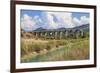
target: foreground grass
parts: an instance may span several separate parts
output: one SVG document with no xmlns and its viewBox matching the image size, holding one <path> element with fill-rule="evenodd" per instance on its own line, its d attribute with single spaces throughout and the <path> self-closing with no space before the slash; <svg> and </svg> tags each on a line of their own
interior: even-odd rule
<svg viewBox="0 0 100 73">
<path fill-rule="evenodd" d="M 35 60 L 35 62 L 39 61 L 37 62 L 46 61 L 55 61 L 70 60 L 77 60 L 88 59 L 89 57 L 89 39 L 87 38 L 82 39 L 78 38 L 80 39 L 75 39 L 59 40 L 42 40 L 26 39 L 22 39 L 21 44 L 21 62 L 34 62 Z M 38 56 L 38 60 L 37 58 Z"/>
</svg>

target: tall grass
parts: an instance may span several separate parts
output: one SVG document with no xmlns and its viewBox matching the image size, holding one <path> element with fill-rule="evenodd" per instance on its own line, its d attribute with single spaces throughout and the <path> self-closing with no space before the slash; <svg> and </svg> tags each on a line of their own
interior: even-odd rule
<svg viewBox="0 0 100 73">
<path fill-rule="evenodd" d="M 60 40 L 48 40 L 48 42 L 42 42 L 44 41 L 40 42 L 35 42 L 30 40 L 30 41 L 31 42 L 27 41 L 27 39 L 25 39 L 21 41 L 21 52 L 22 56 L 29 53 L 34 51 L 35 52 L 39 53 L 40 51 L 44 49 L 49 50 L 55 47 L 58 47 L 62 45 L 65 45 L 67 42 L 63 40 L 64 41 Z M 37 39 L 37 41 L 38 41 L 38 40 Z"/>
<path fill-rule="evenodd" d="M 48 51 L 46 52 L 51 52 L 51 56 L 46 58 L 48 58 L 48 60 L 43 59 L 45 60 L 43 61 L 53 61 L 57 60 L 55 61 L 66 60 L 75 60 L 88 59 L 89 57 L 89 39 L 87 38 L 82 39 L 80 38 L 78 39 L 74 39 L 60 40 L 45 40 L 47 41 L 43 40 L 42 41 L 40 40 L 35 40 L 37 41 L 32 40 L 34 41 L 27 39 L 22 39 L 21 42 L 21 58 L 25 58 L 21 60 L 23 61 L 21 62 L 25 62 L 29 61 L 29 57 L 30 58 L 33 58 L 33 55 L 35 55 L 37 52 L 37 54 L 41 54 L 41 51 L 45 52 L 44 50 Z M 57 48 L 63 49 L 62 50 L 62 52 L 58 52 L 57 54 L 54 54 L 54 52 L 49 50 L 55 49 L 55 52 Z M 29 54 L 33 52 L 34 52 L 36 53 L 31 55 L 31 57 Z M 59 47 L 63 46 L 63 48 L 61 48 Z M 35 60 L 36 55 L 34 58 Z M 26 56 L 27 54 L 27 57 L 24 56 Z M 28 60 L 26 60 L 27 58 Z M 45 55 L 46 57 L 46 54 Z"/>
</svg>

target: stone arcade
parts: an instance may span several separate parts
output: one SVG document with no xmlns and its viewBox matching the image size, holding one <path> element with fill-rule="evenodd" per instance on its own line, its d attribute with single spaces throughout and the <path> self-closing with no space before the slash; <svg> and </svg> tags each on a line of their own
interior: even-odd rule
<svg viewBox="0 0 100 73">
<path fill-rule="evenodd" d="M 33 34 L 34 38 L 38 38 L 47 39 L 62 39 L 73 38 L 77 38 L 81 37 L 81 38 L 85 37 L 85 32 L 84 34 L 83 30 L 77 29 L 70 29 L 68 30 L 52 30 L 40 31 L 36 31 L 30 32 Z"/>
</svg>

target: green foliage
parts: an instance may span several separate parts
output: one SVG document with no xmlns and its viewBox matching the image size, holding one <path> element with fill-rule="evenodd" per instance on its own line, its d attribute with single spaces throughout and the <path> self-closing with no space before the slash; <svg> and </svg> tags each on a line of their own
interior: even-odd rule
<svg viewBox="0 0 100 73">
<path fill-rule="evenodd" d="M 46 47 L 47 50 L 49 50 L 53 47 L 51 45 L 47 44 Z"/>
<path fill-rule="evenodd" d="M 51 56 L 50 57 L 46 56 L 46 53 L 45 56 L 46 58 L 43 57 L 42 59 L 42 54 L 41 56 L 39 60 L 39 61 L 43 60 L 44 61 L 56 61 L 60 60 L 58 61 L 63 60 L 76 60 L 85 59 L 89 58 L 89 38 L 87 37 L 85 38 L 72 39 L 62 40 L 47 40 L 47 42 L 43 42 L 45 41 L 43 39 L 42 42 L 40 42 L 37 40 L 36 42 L 34 41 L 31 42 L 31 39 L 28 43 L 25 38 L 23 41 L 22 39 L 21 44 L 21 54 L 22 58 L 26 55 L 28 56 L 30 53 L 35 52 L 39 54 L 41 54 L 41 52 L 41 51 L 46 50 L 49 52 L 51 52 L 51 53 L 50 54 Z M 27 56 L 26 59 L 28 59 L 28 60 L 24 60 L 23 62 L 29 62 L 30 60 L 28 58 Z M 50 51 L 52 49 L 56 49 L 54 52 L 53 50 L 52 52 Z M 64 48 L 60 48 L 62 46 Z M 59 48 L 61 49 L 58 49 L 58 51 L 57 48 Z M 87 35 L 88 37 L 88 32 Z M 35 57 L 34 58 L 35 60 Z"/>
<path fill-rule="evenodd" d="M 32 45 L 33 51 L 34 51 L 38 53 L 42 50 L 46 48 L 46 45 L 43 43 L 35 43 L 33 44 Z"/>
</svg>

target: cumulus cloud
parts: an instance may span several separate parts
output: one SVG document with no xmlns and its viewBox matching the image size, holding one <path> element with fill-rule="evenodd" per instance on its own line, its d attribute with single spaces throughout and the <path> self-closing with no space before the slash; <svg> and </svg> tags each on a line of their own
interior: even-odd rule
<svg viewBox="0 0 100 73">
<path fill-rule="evenodd" d="M 89 24 L 89 18 L 85 16 L 81 16 L 80 19 L 79 19 L 75 17 L 73 19 L 73 24 L 76 26 L 74 27 L 86 24 Z"/>
<path fill-rule="evenodd" d="M 43 16 L 45 14 L 48 24 L 46 25 L 48 25 L 47 29 L 54 29 L 63 27 L 68 28 L 70 28 L 74 26 L 72 22 L 72 13 L 68 13 L 54 12 L 44 12 Z M 56 21 L 53 19 L 56 18 Z"/>
<path fill-rule="evenodd" d="M 35 15 L 33 19 L 35 22 L 37 27 L 40 27 L 41 26 L 43 22 L 41 18 L 40 17 L 36 15 L 36 17 Z"/>
<path fill-rule="evenodd" d="M 66 28 L 70 28 L 73 27 L 72 18 L 72 13 L 68 12 L 64 13 L 66 12 L 63 13 L 59 12 L 55 12 L 57 13 L 54 13 L 58 20 L 58 23 L 60 23 L 60 25 Z"/>
<path fill-rule="evenodd" d="M 89 22 L 89 18 L 85 16 L 81 16 L 80 20 L 81 22 L 81 24 L 88 24 Z"/>
<path fill-rule="evenodd" d="M 36 23 L 35 22 L 32 17 L 31 17 L 26 14 L 24 14 L 21 20 L 21 28 L 25 30 L 30 31 L 34 29 L 33 27 L 34 27 Z"/>
<path fill-rule="evenodd" d="M 58 12 L 43 12 L 42 11 L 41 16 L 35 15 L 37 16 L 32 17 L 27 14 L 24 14 L 22 18 L 21 19 L 21 25 L 22 29 L 29 31 L 35 30 L 36 29 L 40 27 L 47 29 L 55 29 L 64 27 L 65 28 L 70 28 L 78 26 L 85 24 L 88 24 L 89 22 L 89 17 L 83 16 L 79 17 L 81 18 L 79 19 L 76 17 L 72 17 L 72 13 L 70 12 L 65 12 L 67 13 L 63 12 L 64 13 Z"/>
<path fill-rule="evenodd" d="M 78 26 L 81 25 L 81 22 L 78 18 L 74 17 L 72 21 L 74 25 L 74 26 Z"/>
<path fill-rule="evenodd" d="M 35 22 L 39 23 L 38 22 L 42 23 L 42 21 L 40 17 L 38 16 L 34 16 L 34 17 Z"/>
<path fill-rule="evenodd" d="M 32 17 L 27 14 L 26 15 L 25 13 L 21 19 L 21 28 L 25 30 L 26 31 L 31 31 L 36 29 L 39 28 L 42 22 L 42 21 L 39 16 L 36 16 Z"/>
<path fill-rule="evenodd" d="M 48 25 L 47 29 L 56 29 L 59 25 L 54 21 L 54 17 L 53 17 L 51 12 L 46 12 L 47 19 L 48 23 L 47 25 Z"/>
</svg>

